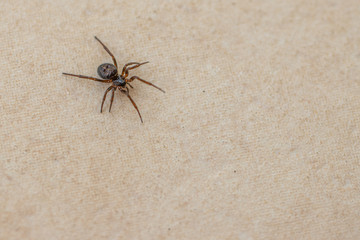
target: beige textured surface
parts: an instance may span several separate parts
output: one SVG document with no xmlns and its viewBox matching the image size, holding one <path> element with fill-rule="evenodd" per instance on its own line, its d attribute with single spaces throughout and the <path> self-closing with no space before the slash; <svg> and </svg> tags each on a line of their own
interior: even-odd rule
<svg viewBox="0 0 360 240">
<path fill-rule="evenodd" d="M 99 1 L 25 1 L 1 0 L 0 5 L 1 132 L 0 191 L 0 239 L 360 239 L 360 6 L 358 0 L 252 1 Z M 99 113 L 102 95 L 108 85 L 90 81 L 61 76 L 62 71 L 95 76 L 98 64 L 112 60 L 94 39 L 94 34 L 104 41 L 116 56 L 120 65 L 130 61 L 148 61 L 152 62 L 132 72 L 166 89 L 166 94 L 140 83 L 135 83 L 131 93 L 145 119 L 142 125 L 128 99 L 117 93 L 111 114 L 107 112 L 109 101 L 105 103 L 106 113 Z"/>
</svg>

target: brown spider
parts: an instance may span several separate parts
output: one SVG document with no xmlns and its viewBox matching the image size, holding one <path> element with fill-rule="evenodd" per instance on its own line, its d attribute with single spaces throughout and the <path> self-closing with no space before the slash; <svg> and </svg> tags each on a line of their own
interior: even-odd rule
<svg viewBox="0 0 360 240">
<path fill-rule="evenodd" d="M 115 58 L 108 48 L 95 36 L 95 38 L 103 47 L 112 58 L 114 65 L 109 63 L 105 63 L 100 65 L 97 70 L 98 74 L 102 79 L 80 75 L 76 75 L 67 73 L 62 73 L 65 75 L 73 76 L 75 77 L 88 79 L 105 83 L 112 83 L 112 85 L 106 90 L 102 101 L 101 108 L 100 112 L 102 113 L 103 105 L 106 98 L 107 93 L 112 90 L 111 102 L 110 103 L 109 111 L 110 113 L 114 97 L 114 93 L 116 89 L 125 94 L 130 100 L 138 113 L 142 123 L 143 121 L 140 113 L 135 103 L 129 94 L 129 90 L 127 84 L 132 88 L 133 88 L 129 83 L 136 79 L 142 82 L 152 86 L 156 88 L 165 93 L 165 91 L 151 83 L 140 78 L 136 76 L 129 77 L 128 79 L 129 71 L 142 65 L 148 63 L 148 61 L 142 63 L 134 62 L 130 62 L 124 65 L 121 75 L 118 74 L 118 70 L 117 63 Z"/>
</svg>

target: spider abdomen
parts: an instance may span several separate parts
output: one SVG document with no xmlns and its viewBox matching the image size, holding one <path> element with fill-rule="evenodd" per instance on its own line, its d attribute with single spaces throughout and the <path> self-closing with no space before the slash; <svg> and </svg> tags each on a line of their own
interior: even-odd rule
<svg viewBox="0 0 360 240">
<path fill-rule="evenodd" d="M 112 64 L 108 63 L 104 63 L 99 66 L 97 70 L 99 76 L 104 79 L 113 79 L 117 74 L 117 68 Z"/>
</svg>

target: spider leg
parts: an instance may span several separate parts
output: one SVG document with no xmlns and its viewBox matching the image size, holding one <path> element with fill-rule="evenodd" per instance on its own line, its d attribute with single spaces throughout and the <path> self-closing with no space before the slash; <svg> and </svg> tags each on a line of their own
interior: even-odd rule
<svg viewBox="0 0 360 240">
<path fill-rule="evenodd" d="M 112 86 L 110 86 L 105 92 L 103 98 L 101 106 L 101 111 L 100 111 L 102 114 L 103 105 L 106 98 L 107 93 L 114 87 Z"/>
<path fill-rule="evenodd" d="M 121 92 L 125 94 L 129 99 L 132 103 L 134 107 L 137 111 L 141 121 L 143 124 L 143 121 L 140 113 L 136 104 L 130 96 L 129 94 L 129 90 L 126 86 L 127 91 L 122 89 L 121 88 Z"/>
<path fill-rule="evenodd" d="M 122 72 L 122 74 L 121 75 L 125 77 L 127 77 L 129 73 L 128 74 L 128 70 L 130 70 L 138 67 L 147 63 L 149 63 L 148 61 L 146 62 L 141 63 L 135 62 L 130 62 L 124 65 Z M 128 68 L 129 65 L 133 65 L 135 64 L 137 65 Z"/>
<path fill-rule="evenodd" d="M 147 62 L 140 63 L 135 66 L 129 67 L 125 70 L 130 70 L 138 67 L 145 64 L 149 63 L 149 61 L 145 61 Z"/>
<path fill-rule="evenodd" d="M 132 89 L 133 87 L 130 83 L 127 83 Z"/>
<path fill-rule="evenodd" d="M 106 83 L 112 82 L 112 80 L 104 80 L 92 77 L 90 77 L 82 75 L 78 75 L 66 73 L 62 73 L 65 75 L 72 76 L 80 78 L 88 79 L 101 82 Z"/>
<path fill-rule="evenodd" d="M 114 56 L 106 46 L 95 36 L 94 36 L 96 40 L 100 43 L 110 56 L 111 56 L 115 66 L 116 66 L 117 69 L 117 64 L 116 60 Z"/>
<path fill-rule="evenodd" d="M 165 91 L 153 84 L 140 78 L 136 76 L 131 77 L 128 81 L 127 79 L 127 82 L 131 82 L 136 79 L 142 82 L 152 86 L 158 89 L 164 93 L 165 93 Z"/>
<path fill-rule="evenodd" d="M 123 70 L 126 69 L 127 66 L 137 64 L 141 64 L 138 62 L 128 62 L 130 63 L 126 63 L 123 68 Z"/>
<path fill-rule="evenodd" d="M 110 101 L 109 113 L 111 110 L 112 105 L 114 98 L 114 94 L 116 90 L 116 88 L 113 88 L 112 90 L 111 103 Z"/>
</svg>

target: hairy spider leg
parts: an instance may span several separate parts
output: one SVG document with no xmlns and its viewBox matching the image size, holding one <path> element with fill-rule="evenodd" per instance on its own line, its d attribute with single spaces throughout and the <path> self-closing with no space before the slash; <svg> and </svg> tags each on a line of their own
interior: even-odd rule
<svg viewBox="0 0 360 240">
<path fill-rule="evenodd" d="M 112 90 L 112 94 L 110 104 L 109 111 L 110 113 L 112 105 L 114 98 L 114 94 L 116 90 L 115 86 Z"/>
<path fill-rule="evenodd" d="M 128 71 L 132 69 L 136 68 L 142 65 L 149 63 L 148 61 L 146 62 L 140 63 L 136 62 L 132 62 L 125 64 L 123 68 L 122 73 L 121 75 L 125 78 L 127 77 L 129 73 Z M 127 66 L 135 64 L 137 65 L 130 67 Z"/>
<path fill-rule="evenodd" d="M 129 94 L 129 90 L 126 86 L 126 89 L 128 90 L 120 89 L 122 93 L 123 93 L 129 98 L 132 103 L 134 107 L 137 111 L 141 121 L 143 124 L 143 121 L 140 113 L 136 104 L 132 98 L 131 98 Z"/>
<path fill-rule="evenodd" d="M 136 76 L 132 76 L 130 79 L 126 79 L 127 83 L 130 82 L 131 82 L 136 79 L 144 83 L 152 86 L 158 89 L 164 93 L 165 93 L 165 91 L 155 85 L 150 82 L 144 80 Z"/>
<path fill-rule="evenodd" d="M 113 81 L 111 80 L 105 80 L 92 77 L 90 77 L 82 75 L 78 75 L 66 73 L 62 73 L 62 74 L 70 76 L 72 76 L 80 78 L 88 79 L 101 82 L 105 83 L 109 83 Z"/>
<path fill-rule="evenodd" d="M 101 111 L 100 112 L 102 113 L 104 101 L 105 101 L 107 93 L 114 87 L 112 86 L 110 86 L 105 92 L 103 98 L 101 106 Z"/>
<path fill-rule="evenodd" d="M 112 58 L 113 61 L 116 68 L 118 68 L 117 65 L 117 64 L 116 60 L 114 56 L 106 46 L 95 36 L 94 36 L 97 41 L 99 41 L 99 42 L 107 52 Z"/>
</svg>

